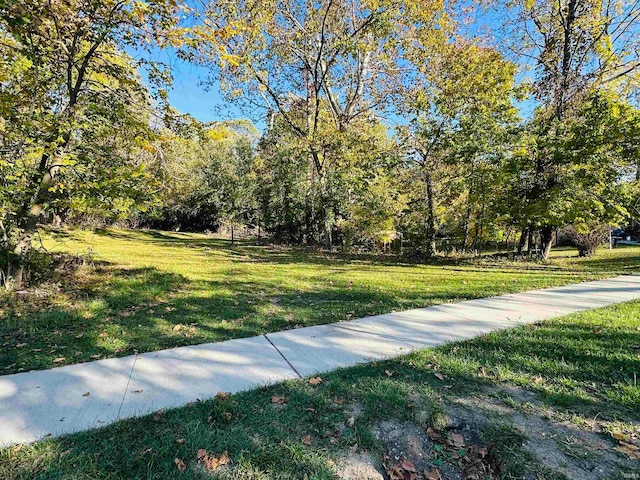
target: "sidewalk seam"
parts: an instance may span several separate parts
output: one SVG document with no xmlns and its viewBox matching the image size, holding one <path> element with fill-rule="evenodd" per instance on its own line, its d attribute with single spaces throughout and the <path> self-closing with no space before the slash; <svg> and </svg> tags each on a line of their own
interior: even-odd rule
<svg viewBox="0 0 640 480">
<path fill-rule="evenodd" d="M 263 336 L 274 348 L 299 378 L 303 378 L 302 376 L 291 363 L 278 348 L 268 337 L 266 333 Z"/>
<path fill-rule="evenodd" d="M 116 416 L 116 420 L 120 420 L 120 415 L 126 396 L 128 389 L 133 373 L 137 360 L 138 354 L 135 354 L 134 359 L 128 379 L 126 384 L 121 402 Z"/>
</svg>

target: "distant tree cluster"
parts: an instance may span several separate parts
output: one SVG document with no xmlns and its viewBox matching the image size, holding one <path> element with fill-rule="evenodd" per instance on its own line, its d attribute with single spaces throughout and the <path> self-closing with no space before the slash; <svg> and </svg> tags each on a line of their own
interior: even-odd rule
<svg viewBox="0 0 640 480">
<path fill-rule="evenodd" d="M 558 229 L 564 228 L 586 256 L 613 224 L 633 224 L 640 215 L 640 111 L 637 106 L 640 71 L 640 6 L 627 0 L 527 0 L 463 5 L 435 0 L 246 0 L 216 0 L 193 7 L 174 1 L 104 0 L 0 0 L 0 280 L 11 286 L 23 284 L 38 225 L 57 222 L 126 221 L 135 226 L 204 231 L 250 229 L 270 235 L 274 240 L 350 250 L 395 248 L 429 257 L 444 249 L 475 250 L 496 241 L 546 259 Z M 226 99 L 252 115 L 264 131 L 243 120 L 204 124 L 166 104 L 171 72 L 149 59 L 157 48 L 171 48 L 182 59 L 207 68 L 211 85 L 220 86 Z M 492 17 L 492 32 L 480 29 L 488 7 L 500 13 L 500 22 Z"/>
</svg>

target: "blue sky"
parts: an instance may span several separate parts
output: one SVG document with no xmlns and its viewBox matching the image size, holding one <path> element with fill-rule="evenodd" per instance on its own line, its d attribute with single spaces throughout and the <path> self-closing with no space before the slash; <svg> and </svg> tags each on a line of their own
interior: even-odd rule
<svg viewBox="0 0 640 480">
<path fill-rule="evenodd" d="M 185 61 L 176 57 L 175 53 L 169 50 L 165 50 L 157 53 L 156 59 L 171 66 L 173 77 L 173 87 L 169 92 L 170 104 L 180 112 L 190 114 L 200 121 L 207 122 L 224 119 L 230 115 L 234 117 L 243 116 L 223 99 L 218 84 L 206 89 L 202 84 L 207 77 L 207 69 Z"/>
</svg>

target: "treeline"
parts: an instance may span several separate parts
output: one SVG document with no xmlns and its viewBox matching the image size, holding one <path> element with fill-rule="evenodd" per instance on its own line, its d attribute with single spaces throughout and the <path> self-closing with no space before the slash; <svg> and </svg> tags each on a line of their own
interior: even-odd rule
<svg viewBox="0 0 640 480">
<path fill-rule="evenodd" d="M 640 63 L 639 6 L 624 0 L 527 0 L 480 5 L 407 0 L 325 0 L 313 3 L 291 0 L 205 2 L 196 8 L 178 2 L 123 0 L 0 0 L 0 237 L 2 281 L 9 285 L 22 285 L 39 224 L 127 221 L 131 225 L 187 230 L 254 229 L 278 241 L 350 249 L 394 248 L 429 257 L 442 249 L 474 250 L 489 242 L 505 242 L 546 259 L 558 229 L 569 231 L 583 254 L 590 254 L 611 225 L 632 224 L 638 213 L 640 173 L 640 115 L 637 106 Z M 197 64 L 210 73 L 207 82 L 255 120 L 203 124 L 168 105 L 171 70 L 155 60 L 158 49 L 169 49 L 183 61 Z"/>
</svg>

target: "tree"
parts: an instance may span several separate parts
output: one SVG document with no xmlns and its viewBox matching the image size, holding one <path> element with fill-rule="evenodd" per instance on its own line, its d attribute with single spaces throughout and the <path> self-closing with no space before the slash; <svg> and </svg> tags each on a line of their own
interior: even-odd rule
<svg viewBox="0 0 640 480">
<path fill-rule="evenodd" d="M 541 240 L 541 257 L 547 258 L 550 250 L 553 231 L 558 227 L 558 216 L 554 214 L 552 203 L 562 201 L 554 194 L 562 190 L 558 185 L 562 183 L 561 174 L 563 160 L 557 147 L 567 133 L 567 120 L 578 111 L 591 93 L 600 90 L 627 92 L 637 86 L 640 63 L 640 36 L 638 32 L 638 20 L 640 13 L 638 2 L 623 0 L 519 0 L 510 4 L 516 20 L 506 24 L 516 27 L 522 34 L 512 31 L 512 37 L 518 40 L 513 49 L 534 63 L 537 75 L 534 84 L 535 97 L 540 105 L 531 133 L 539 137 L 533 142 L 536 146 L 531 152 L 535 166 L 525 195 L 527 204 L 535 206 L 536 218 L 531 218 L 525 230 L 539 229 Z"/>
<path fill-rule="evenodd" d="M 307 226 L 306 241 L 313 242 L 324 236 L 325 245 L 330 246 L 335 217 L 331 210 L 331 193 L 338 142 L 334 140 L 359 120 L 374 116 L 387 108 L 396 90 L 398 75 L 402 73 L 402 45 L 410 31 L 419 30 L 423 36 L 439 35 L 438 27 L 446 21 L 441 2 L 349 0 L 324 0 L 318 4 L 294 0 L 242 1 L 210 2 L 202 12 L 202 23 L 193 30 L 199 41 L 186 55 L 210 66 L 214 80 L 219 81 L 228 99 L 252 110 L 258 108 L 265 114 L 271 130 L 277 129 L 280 135 L 286 125 L 288 137 L 294 139 L 313 171 L 305 183 L 310 189 L 305 193 Z M 225 49 L 219 49 L 218 40 L 225 37 Z"/>
<path fill-rule="evenodd" d="M 593 231 L 600 231 L 603 225 L 615 224 L 630 216 L 628 209 L 630 188 L 636 182 L 634 178 L 637 153 L 636 148 L 629 148 L 628 139 L 634 136 L 633 132 L 637 110 L 622 98 L 609 92 L 595 91 L 562 124 L 562 136 L 555 131 L 547 132 L 546 116 L 534 118 L 523 137 L 524 142 L 511 158 L 505 170 L 506 186 L 501 204 L 509 206 L 510 216 L 531 232 L 549 225 L 569 225 L 576 235 L 584 235 Z M 552 186 L 547 186 L 543 196 L 532 195 L 537 186 L 538 162 L 541 150 L 552 156 L 556 179 Z M 543 237 L 541 248 L 546 259 L 550 245 Z"/>
<path fill-rule="evenodd" d="M 116 171 L 106 163 L 101 163 L 106 157 L 90 152 L 82 137 L 102 122 L 114 121 L 114 112 L 125 114 L 125 118 L 140 126 L 134 111 L 149 110 L 150 100 L 136 70 L 140 64 L 123 52 L 126 47 L 137 48 L 163 38 L 163 33 L 174 27 L 180 7 L 174 2 L 139 2 L 131 0 L 106 0 L 98 2 L 87 0 L 53 1 L 31 0 L 1 0 L 0 5 L 0 34 L 3 40 L 1 48 L 3 58 L 12 73 L 2 85 L 0 94 L 3 123 L 1 168 L 4 172 L 2 218 L 4 233 L 3 249 L 9 251 L 11 260 L 8 275 L 15 286 L 22 284 L 25 265 L 38 223 L 44 219 L 51 206 L 51 198 L 65 196 L 72 190 L 62 186 L 57 179 L 62 170 L 74 170 L 65 177 L 69 180 L 91 177 L 96 187 L 112 178 Z M 151 80 L 161 80 L 163 76 L 158 68 L 152 67 Z M 94 177 L 102 173 L 102 180 Z"/>
<path fill-rule="evenodd" d="M 220 222 L 229 226 L 231 234 L 231 243 L 235 241 L 235 228 L 239 226 L 256 223 L 257 204 L 256 193 L 256 176 L 253 169 L 255 129 L 251 123 L 243 125 L 249 127 L 249 131 L 237 129 L 238 125 L 217 125 L 211 132 L 217 140 L 215 150 L 212 151 L 204 171 L 203 183 L 198 193 L 201 197 L 207 197 L 207 201 L 215 206 Z"/>
<path fill-rule="evenodd" d="M 515 84 L 516 67 L 493 48 L 458 37 L 455 42 L 440 46 L 439 55 L 434 59 L 433 48 L 413 47 L 409 56 L 416 70 L 401 103 L 404 113 L 410 120 L 408 127 L 403 128 L 404 143 L 408 151 L 408 163 L 411 198 L 407 220 L 412 223 L 419 222 L 423 225 L 422 229 L 407 225 L 420 250 L 429 255 L 436 254 L 436 237 L 446 223 L 449 235 L 462 235 L 462 250 L 470 247 L 471 226 L 475 223 L 475 240 L 481 237 L 488 217 L 492 191 L 499 179 L 495 178 L 497 168 L 510 145 L 510 136 L 519 119 L 513 101 L 519 94 Z"/>
<path fill-rule="evenodd" d="M 328 231 L 332 241 L 341 241 L 344 248 L 348 249 L 355 241 L 366 241 L 370 243 L 382 231 L 395 229 L 398 205 L 402 203 L 395 175 L 398 157 L 395 141 L 388 137 L 387 128 L 373 117 L 355 120 L 348 131 L 334 132 L 331 128 L 326 129 L 322 156 L 328 173 L 323 184 L 317 181 L 316 172 L 297 136 L 291 132 L 285 121 L 276 116 L 272 127 L 265 134 L 259 143 L 257 169 L 261 217 L 267 229 L 279 240 L 287 242 L 310 242 Z"/>
</svg>

